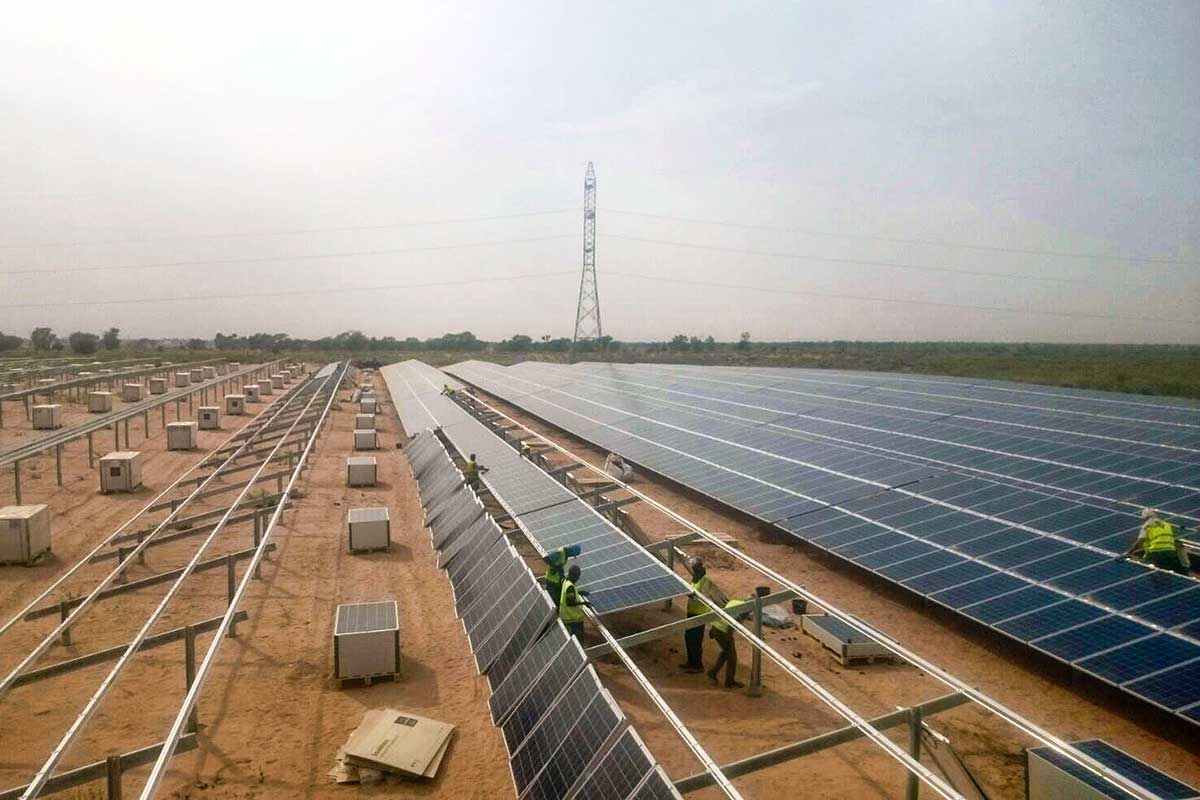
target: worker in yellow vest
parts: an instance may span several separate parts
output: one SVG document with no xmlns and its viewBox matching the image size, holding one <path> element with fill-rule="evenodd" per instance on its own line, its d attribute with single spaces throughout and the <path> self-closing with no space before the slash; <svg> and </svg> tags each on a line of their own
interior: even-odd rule
<svg viewBox="0 0 1200 800">
<path fill-rule="evenodd" d="M 707 576 L 704 564 L 701 559 L 694 557 L 688 560 L 688 566 L 691 573 L 691 584 L 692 591 L 688 596 L 686 610 L 687 617 L 693 617 L 706 613 L 709 609 L 700 596 L 710 596 L 714 589 L 711 579 Z M 704 670 L 703 659 L 703 642 L 705 630 L 705 625 L 698 625 L 684 631 L 686 660 L 680 667 L 684 673 L 699 673 Z"/>
<path fill-rule="evenodd" d="M 724 687 L 734 689 L 743 688 L 743 684 L 736 680 L 736 671 L 738 658 L 733 634 L 728 623 L 723 619 L 717 619 L 711 626 L 710 637 L 716 641 L 720 647 L 721 651 L 713 668 L 707 672 L 708 677 L 714 684 L 718 682 L 718 675 L 721 669 L 725 667 Z M 748 612 L 735 613 L 737 608 L 749 605 L 749 601 L 732 599 L 725 603 L 724 610 L 736 619 L 742 619 Z"/>
<path fill-rule="evenodd" d="M 463 468 L 463 473 L 468 486 L 474 490 L 478 490 L 480 483 L 480 475 L 489 471 L 487 467 L 479 465 L 476 458 L 476 454 L 471 453 Z"/>
<path fill-rule="evenodd" d="M 544 586 L 556 608 L 561 600 L 563 579 L 568 560 L 581 554 L 582 549 L 579 544 L 565 546 L 549 552 L 543 558 L 547 565 L 544 577 Z"/>
<path fill-rule="evenodd" d="M 1186 575 L 1191 571 L 1179 553 L 1181 546 L 1174 526 L 1161 518 L 1155 509 L 1147 508 L 1142 511 L 1143 522 L 1137 538 L 1125 555 L 1135 557 L 1140 549 L 1143 560 L 1159 568 Z"/>
<path fill-rule="evenodd" d="M 559 605 L 559 617 L 570 634 L 578 639 L 582 640 L 583 634 L 584 608 L 590 608 L 591 604 L 587 597 L 586 590 L 578 589 L 576 585 L 582 572 L 577 564 L 571 564 L 567 571 L 566 578 L 562 584 L 562 590 Z"/>
</svg>

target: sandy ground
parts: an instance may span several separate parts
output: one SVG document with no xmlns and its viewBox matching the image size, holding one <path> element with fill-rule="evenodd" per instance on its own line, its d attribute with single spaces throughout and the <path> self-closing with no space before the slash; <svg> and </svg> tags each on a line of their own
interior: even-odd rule
<svg viewBox="0 0 1200 800">
<path fill-rule="evenodd" d="M 776 532 L 667 481 L 640 474 L 638 488 L 706 529 L 734 536 L 742 550 L 841 608 L 865 619 L 911 649 L 1066 740 L 1100 737 L 1192 784 L 1200 784 L 1200 761 L 1194 729 L 1144 709 L 1093 681 L 1075 679 L 1069 671 L 1022 652 L 1015 645 L 980 630 L 815 550 L 798 546 Z M 764 659 L 764 695 L 757 698 L 713 687 L 704 676 L 681 674 L 682 638 L 647 644 L 633 651 L 636 661 L 713 756 L 723 763 L 842 726 L 844 722 L 779 668 Z M 765 637 L 777 650 L 862 715 L 873 716 L 950 692 L 949 688 L 906 663 L 843 667 L 813 639 L 794 629 L 769 630 Z M 734 784 L 751 796 L 789 796 L 802 786 L 806 797 L 893 797 L 903 795 L 902 771 L 872 744 L 859 741 L 737 779 Z M 979 707 L 964 706 L 929 719 L 930 726 L 947 735 L 991 798 L 1024 797 L 1024 748 L 1036 743 Z M 623 668 L 607 657 L 597 669 L 674 780 L 697 771 L 695 760 Z M 706 558 L 710 576 L 732 596 L 747 594 L 764 582 L 755 572 L 712 547 L 692 545 L 692 551 Z M 480 396 L 598 466 L 606 454 L 493 398 Z M 615 631 L 626 633 L 679 618 L 679 601 L 671 614 L 650 608 L 609 618 Z M 678 524 L 643 503 L 625 507 L 640 525 L 655 538 L 684 533 Z M 747 682 L 750 647 L 741 641 L 739 679 Z M 890 739 L 907 747 L 907 727 L 890 731 Z M 705 660 L 711 666 L 718 649 L 706 639 Z M 720 796 L 710 790 L 689 797 Z"/>
<path fill-rule="evenodd" d="M 224 645 L 200 703 L 200 749 L 177 757 L 159 797 L 196 798 L 303 798 L 385 794 L 458 797 L 506 796 L 512 793 L 504 746 L 488 715 L 486 682 L 476 674 L 465 638 L 453 614 L 448 583 L 436 568 L 408 467 L 395 445 L 398 424 L 381 414 L 380 485 L 368 490 L 345 487 L 345 457 L 351 453 L 355 404 L 343 402 L 336 407 L 300 485 L 303 498 L 285 515 L 273 539 L 279 547 L 242 604 L 251 616 Z M 370 787 L 336 786 L 325 777 L 337 750 L 368 708 L 394 706 L 455 724 L 455 739 L 435 781 Z M 138 654 L 63 765 L 75 766 L 161 740 L 183 695 L 182 642 Z M 82 670 L 16 689 L 0 702 L 0 787 L 25 783 L 112 664 Z M 50 488 L 34 497 L 50 503 L 56 516 L 56 559 L 35 568 L 0 568 L 0 611 L 7 620 L 30 596 L 150 499 L 149 489 L 132 496 L 100 496 L 88 483 L 56 489 L 51 461 Z M 332 678 L 331 632 L 337 603 L 390 598 L 399 601 L 403 658 L 402 679 L 338 688 Z M 43 664 L 119 643 L 131 634 L 165 591 L 165 585 L 101 603 L 69 647 L 54 646 Z M 222 613 L 226 573 L 215 570 L 194 576 L 155 632 Z M 392 550 L 360 556 L 346 553 L 345 517 L 349 507 L 384 504 L 392 510 Z M 20 625 L 5 637 L 0 667 L 10 667 L 54 620 Z M 196 547 L 194 542 L 157 548 L 130 576 L 135 578 L 178 565 Z M 165 482 L 202 453 L 157 453 L 147 466 L 148 483 Z M 251 546 L 249 525 L 229 529 L 228 540 L 210 552 L 218 554 Z M 127 797 L 145 778 L 146 768 L 126 773 Z M 77 452 L 68 475 L 89 479 L 84 448 L 80 467 Z M 211 637 L 203 635 L 197 643 L 201 656 Z M 228 429 L 203 445 L 210 446 L 231 433 Z"/>
</svg>

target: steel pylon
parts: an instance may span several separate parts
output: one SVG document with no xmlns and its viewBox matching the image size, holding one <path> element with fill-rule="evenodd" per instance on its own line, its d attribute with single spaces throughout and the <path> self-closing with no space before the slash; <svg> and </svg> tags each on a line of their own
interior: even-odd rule
<svg viewBox="0 0 1200 800">
<path fill-rule="evenodd" d="M 583 266 L 577 308 L 573 345 L 581 341 L 598 340 L 603 337 L 595 264 L 596 212 L 596 182 L 593 164 L 589 162 L 586 169 L 584 189 L 584 237 Z"/>
</svg>

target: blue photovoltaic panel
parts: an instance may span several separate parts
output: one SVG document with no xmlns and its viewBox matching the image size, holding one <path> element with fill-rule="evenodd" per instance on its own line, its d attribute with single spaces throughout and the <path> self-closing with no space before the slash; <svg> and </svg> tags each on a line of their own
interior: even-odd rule
<svg viewBox="0 0 1200 800">
<path fill-rule="evenodd" d="M 465 361 L 449 369 L 453 374 L 605 449 L 786 530 L 1025 642 L 1035 639 L 1056 657 L 1078 662 L 1105 647 L 1119 648 L 1172 628 L 1162 645 L 1139 650 L 1151 666 L 1170 667 L 1174 651 L 1193 643 L 1179 636 L 1200 636 L 1200 589 L 1192 579 L 1151 575 L 1143 564 L 1113 559 L 1130 544 L 1139 524 L 1134 509 L 1114 510 L 1142 494 L 1170 513 L 1200 506 L 1200 487 L 1169 483 L 1194 479 L 1200 436 L 1179 425 L 1200 426 L 1200 406 L 1012 386 L 922 378 L 782 370 L 583 364 L 572 366 L 526 363 L 510 368 Z M 1112 638 L 1078 644 L 1067 629 L 1106 617 L 1116 608 L 1126 616 L 1095 627 Z M 1199 692 L 1171 707 L 1180 710 L 1200 700 Z M 1139 448 L 1131 442 L 1156 441 L 1155 447 Z"/>
<path fill-rule="evenodd" d="M 1175 637 L 1158 634 L 1137 641 L 1122 647 L 1085 659 L 1080 666 L 1115 683 L 1122 684 L 1175 665 L 1200 659 L 1200 646 Z"/>
<path fill-rule="evenodd" d="M 512 707 L 531 686 L 541 673 L 567 643 L 568 637 L 561 624 L 552 624 L 543 635 L 532 645 L 525 649 L 518 660 L 503 679 L 493 683 L 493 691 L 489 703 L 494 721 L 498 723 L 510 711 Z"/>
<path fill-rule="evenodd" d="M 653 760 L 633 729 L 627 729 L 612 747 L 592 769 L 575 796 L 575 800 L 623 800 L 631 794 L 653 769 Z"/>
<path fill-rule="evenodd" d="M 1085 658 L 1090 655 L 1112 650 L 1144 638 L 1148 635 L 1145 626 L 1119 616 L 1109 616 L 1033 641 L 1035 646 L 1069 662 Z"/>
<path fill-rule="evenodd" d="M 407 397 L 411 415 L 421 421 L 424 413 L 436 422 L 461 454 L 475 453 L 488 472 L 483 475 L 484 483 L 543 553 L 568 545 L 581 545 L 582 553 L 574 560 L 582 569 L 581 587 L 628 572 L 629 581 L 611 580 L 590 599 L 597 613 L 606 613 L 687 593 L 689 587 L 660 561 L 635 543 L 577 496 L 524 457 L 440 391 L 443 384 L 459 385 L 439 371 L 418 362 L 406 361 L 380 370 L 394 396 Z M 619 565 L 609 563 L 624 546 L 626 561 Z"/>
<path fill-rule="evenodd" d="M 1196 790 L 1099 739 L 1073 742 L 1072 746 L 1163 800 L 1193 800 L 1200 796 Z M 1125 800 L 1131 797 L 1128 793 L 1057 752 L 1045 747 L 1040 747 L 1029 750 L 1104 795 L 1115 800 Z"/>
<path fill-rule="evenodd" d="M 656 768 L 643 782 L 634 793 L 629 796 L 628 800 L 680 800 L 681 796 L 667 777 L 660 768 Z"/>
</svg>

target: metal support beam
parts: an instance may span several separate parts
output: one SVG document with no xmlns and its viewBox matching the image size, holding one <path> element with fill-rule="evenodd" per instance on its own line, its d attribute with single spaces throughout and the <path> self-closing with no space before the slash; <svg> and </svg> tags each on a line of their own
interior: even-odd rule
<svg viewBox="0 0 1200 800">
<path fill-rule="evenodd" d="M 922 712 L 919 707 L 908 709 L 909 739 L 909 753 L 914 759 L 919 760 L 921 752 Z M 915 774 L 910 771 L 906 777 L 906 800 L 918 800 L 920 783 Z"/>
<path fill-rule="evenodd" d="M 60 773 L 46 780 L 41 790 L 47 794 L 51 794 L 106 778 L 108 771 L 108 759 Z M 122 770 L 126 770 L 152 763 L 158 756 L 164 743 L 159 743 L 117 756 Z M 176 753 L 189 751 L 196 748 L 195 733 L 188 733 L 181 737 L 175 749 Z M 25 792 L 28 786 L 19 786 L 0 792 L 0 800 L 18 800 Z"/>
<path fill-rule="evenodd" d="M 681 634 L 688 629 L 712 623 L 720 618 L 716 612 L 706 612 L 706 613 L 684 618 L 653 628 L 626 636 L 618 640 L 618 644 L 624 649 L 670 636 Z M 782 590 L 762 598 L 762 604 L 766 606 L 787 602 L 797 595 L 792 590 Z M 586 649 L 586 654 L 592 659 L 612 652 L 612 648 L 606 643 L 592 646 Z"/>
<path fill-rule="evenodd" d="M 732 762 L 723 766 L 721 771 L 728 777 L 732 779 L 862 738 L 865 734 L 856 726 L 846 726 L 842 728 Z M 903 709 L 871 719 L 869 723 L 877 730 L 884 730 L 908 723 L 914 710 L 926 717 L 972 702 L 964 693 L 955 692 L 934 699 L 908 709 Z M 688 793 L 713 785 L 713 778 L 708 773 L 697 773 L 675 782 L 676 789 L 683 793 Z"/>
<path fill-rule="evenodd" d="M 629 497 L 606 502 L 596 506 L 596 511 L 602 513 L 641 501 L 639 497 Z"/>
</svg>

